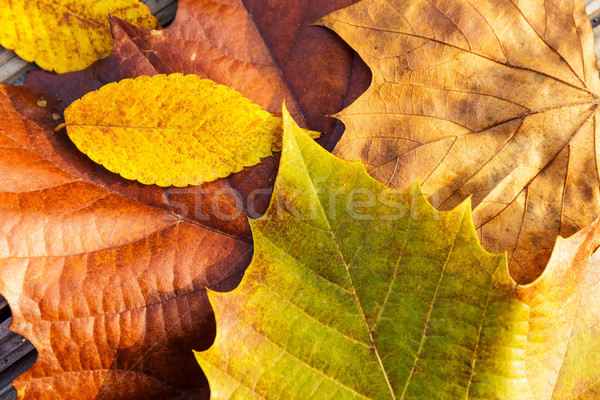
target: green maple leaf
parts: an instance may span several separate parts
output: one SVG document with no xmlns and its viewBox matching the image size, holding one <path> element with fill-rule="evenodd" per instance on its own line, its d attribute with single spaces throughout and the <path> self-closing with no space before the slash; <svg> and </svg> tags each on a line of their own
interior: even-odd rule
<svg viewBox="0 0 600 400">
<path fill-rule="evenodd" d="M 209 293 L 217 318 L 217 340 L 208 351 L 195 354 L 209 380 L 213 399 L 538 399 L 598 398 L 599 392 L 600 364 L 598 288 L 600 263 L 588 257 L 598 245 L 599 224 L 595 224 L 567 240 L 559 239 L 548 268 L 535 283 L 518 287 L 509 276 L 505 254 L 494 255 L 482 250 L 474 230 L 469 200 L 449 212 L 436 212 L 416 184 L 403 192 L 391 191 L 368 176 L 361 164 L 341 161 L 318 146 L 296 126 L 284 111 L 284 148 L 273 200 L 265 217 L 251 222 L 256 248 L 254 258 L 240 286 L 230 293 Z"/>
</svg>

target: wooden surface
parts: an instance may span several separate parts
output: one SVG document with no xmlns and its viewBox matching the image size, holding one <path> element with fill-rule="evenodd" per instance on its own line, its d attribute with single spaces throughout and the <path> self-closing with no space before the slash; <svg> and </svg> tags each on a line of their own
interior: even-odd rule
<svg viewBox="0 0 600 400">
<path fill-rule="evenodd" d="M 27 340 L 7 330 L 12 320 L 9 307 L 5 299 L 0 294 L 0 400 L 15 400 L 16 392 L 9 383 L 32 365 L 37 357 L 37 353 L 31 344 Z M 11 84 L 22 84 L 28 71 L 38 68 L 33 64 L 22 60 L 13 52 L 0 47 L 0 82 L 5 82 Z M 157 18 L 163 27 L 167 25 L 173 20 L 176 12 L 177 0 L 141 0 Z M 600 61 L 600 0 L 586 0 L 586 9 L 590 17 L 594 33 L 595 41 L 594 49 L 596 56 Z"/>
<path fill-rule="evenodd" d="M 29 368 L 35 361 L 37 357 L 37 353 L 31 343 L 20 336 L 14 334 L 8 330 L 9 325 L 12 320 L 9 307 L 5 299 L 0 295 L 0 332 L 0 400 L 16 399 L 16 392 L 11 385 L 12 380 Z"/>
<path fill-rule="evenodd" d="M 595 39 L 594 44 L 594 50 L 597 60 L 600 60 L 600 0 L 586 0 L 586 10 L 590 18 L 592 25 Z"/>
<path fill-rule="evenodd" d="M 0 294 L 0 400 L 16 400 L 16 392 L 11 384 L 14 379 L 32 366 L 37 357 L 37 353 L 32 344 L 20 336 L 12 333 L 8 329 L 12 320 L 9 306 L 5 299 Z M 7 50 L 0 46 L 0 82 L 12 84 L 22 84 L 28 71 L 40 68 L 19 58 L 14 52 Z M 177 0 L 139 0 L 147 5 L 152 13 L 158 20 L 162 26 L 168 25 L 173 19 L 176 13 Z"/>
</svg>

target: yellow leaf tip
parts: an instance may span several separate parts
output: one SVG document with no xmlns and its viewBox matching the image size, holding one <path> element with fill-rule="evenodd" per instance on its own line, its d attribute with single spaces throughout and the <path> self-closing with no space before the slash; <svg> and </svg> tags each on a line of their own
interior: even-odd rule
<svg viewBox="0 0 600 400">
<path fill-rule="evenodd" d="M 316 21 L 309 24 L 309 26 L 317 26 L 330 28 L 334 21 L 335 20 L 330 17 L 331 13 L 320 18 Z"/>
</svg>

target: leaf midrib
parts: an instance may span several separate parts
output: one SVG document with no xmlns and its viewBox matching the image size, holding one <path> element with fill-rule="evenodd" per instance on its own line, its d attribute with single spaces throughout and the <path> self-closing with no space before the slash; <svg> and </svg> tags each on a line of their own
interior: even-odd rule
<svg viewBox="0 0 600 400">
<path fill-rule="evenodd" d="M 341 263 L 344 265 L 351 288 L 354 299 L 360 312 L 374 352 L 383 375 L 392 400 L 397 399 L 391 382 L 380 355 L 363 309 L 354 286 L 353 280 L 349 270 L 349 266 L 344 257 L 334 232 L 326 215 L 325 209 L 320 200 L 306 164 L 304 157 L 300 157 L 302 161 L 301 165 L 304 170 L 304 173 L 310 181 L 310 189 L 313 195 L 318 201 L 316 202 L 327 224 L 329 234 L 337 252 Z M 422 349 L 427 338 L 425 333 L 429 327 L 429 320 L 435 305 L 436 299 L 444 276 L 444 272 L 453 251 L 458 236 L 458 232 L 463 223 L 465 216 L 464 209 L 461 218 L 461 222 L 454 236 L 445 261 L 442 268 L 435 292 L 426 317 L 424 330 L 414 363 L 399 400 L 403 400 L 412 378 L 414 374 L 414 367 L 417 363 Z M 361 170 L 357 169 L 355 179 L 355 184 Z M 295 145 L 299 148 L 297 141 Z M 394 285 L 392 280 L 391 285 Z"/>
<path fill-rule="evenodd" d="M 340 260 L 346 271 L 348 280 L 351 286 L 351 290 L 356 304 L 359 310 L 371 343 L 371 347 L 377 359 L 379 366 L 384 377 L 392 400 L 396 400 L 395 394 L 388 375 L 375 343 L 372 333 L 369 327 L 367 319 L 355 289 L 353 280 L 349 271 L 349 266 L 344 258 L 342 251 L 336 239 L 323 205 L 320 200 L 307 166 L 304 157 L 300 157 L 302 162 L 301 165 L 304 171 L 305 176 L 310 180 L 310 189 L 314 197 L 318 200 L 317 203 L 320 210 L 327 224 L 329 234 L 337 252 Z M 356 170 L 355 183 L 358 178 L 360 170 Z M 297 141 L 295 139 L 295 146 L 299 148 Z"/>
<path fill-rule="evenodd" d="M 428 331 L 431 317 L 444 276 L 448 262 L 453 252 L 460 227 L 462 226 L 465 215 L 464 209 L 461 217 L 461 221 L 455 234 L 442 268 L 430 306 L 425 319 L 425 324 L 418 350 L 417 351 L 413 365 L 410 370 L 410 372 L 405 384 L 400 400 L 404 400 L 408 388 L 412 379 L 424 345 L 427 338 L 426 332 Z"/>
<path fill-rule="evenodd" d="M 195 132 L 200 132 L 204 129 L 194 128 L 189 128 L 167 127 L 147 126 L 125 125 L 100 124 L 88 123 L 66 123 L 65 126 L 88 127 L 93 127 L 116 128 L 130 129 L 149 130 L 170 130 L 174 131 Z M 226 125 L 229 129 L 233 131 L 230 127 Z"/>
<path fill-rule="evenodd" d="M 274 55 L 264 38 L 262 33 L 257 24 L 250 10 L 246 6 L 245 2 L 242 1 L 242 6 L 248 15 L 249 19 L 262 41 L 270 57 L 274 67 L 277 71 L 280 78 L 284 86 L 289 94 L 291 98 L 294 103 L 296 109 L 299 113 L 299 115 L 302 120 L 304 126 L 308 127 L 305 119 L 304 114 L 296 98 L 293 93 L 291 88 L 284 76 L 281 66 Z M 298 36 L 297 35 L 295 39 L 296 41 Z"/>
</svg>

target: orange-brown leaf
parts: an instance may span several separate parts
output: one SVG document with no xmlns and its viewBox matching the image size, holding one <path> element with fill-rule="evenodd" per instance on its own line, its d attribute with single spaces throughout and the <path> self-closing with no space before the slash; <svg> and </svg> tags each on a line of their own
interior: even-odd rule
<svg viewBox="0 0 600 400">
<path fill-rule="evenodd" d="M 59 154 L 45 142 L 54 134 L 44 122 L 51 123 L 51 118 L 26 90 L 0 84 L 0 108 L 4 114 L 0 124 L 0 291 L 7 298 L 13 313 L 11 330 L 29 339 L 40 353 L 35 365 L 15 382 L 16 387 L 31 399 L 92 399 L 96 397 L 140 399 L 206 395 L 206 385 L 189 349 L 208 347 L 214 335 L 214 319 L 206 297 L 206 287 L 232 288 L 249 261 L 253 245 L 243 238 L 232 236 L 214 226 L 202 226 L 192 218 L 182 218 L 143 199 L 116 193 L 102 185 L 66 171 L 56 160 L 62 156 L 76 161 L 75 149 Z"/>
</svg>

